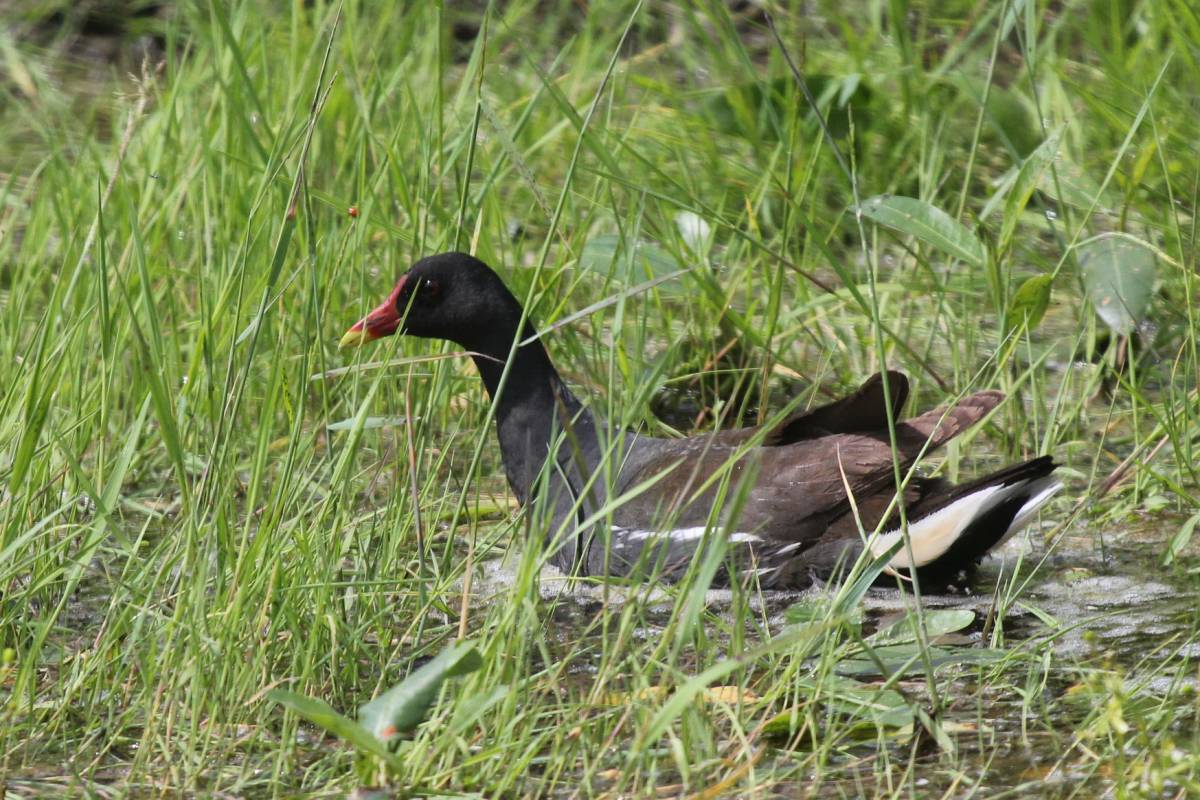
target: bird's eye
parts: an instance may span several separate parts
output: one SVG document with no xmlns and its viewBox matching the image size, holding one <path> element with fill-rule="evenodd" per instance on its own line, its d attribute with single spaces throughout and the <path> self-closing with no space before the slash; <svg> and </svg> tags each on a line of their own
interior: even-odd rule
<svg viewBox="0 0 1200 800">
<path fill-rule="evenodd" d="M 435 301 L 440 298 L 441 290 L 440 283 L 431 279 L 426 279 L 422 281 L 419 294 L 421 299 L 427 301 Z"/>
</svg>

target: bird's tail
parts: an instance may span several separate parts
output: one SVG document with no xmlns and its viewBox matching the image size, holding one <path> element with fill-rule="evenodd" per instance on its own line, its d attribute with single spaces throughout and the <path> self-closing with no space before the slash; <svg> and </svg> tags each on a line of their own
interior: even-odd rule
<svg viewBox="0 0 1200 800">
<path fill-rule="evenodd" d="M 928 498 L 907 513 L 911 549 L 902 546 L 888 566 L 898 570 L 911 570 L 915 565 L 922 580 L 947 578 L 975 564 L 986 553 L 1026 525 L 1041 506 L 1063 486 L 1052 474 L 1056 466 L 1049 456 L 1043 456 L 1002 470 Z M 871 549 L 878 554 L 887 551 L 903 534 L 898 529 L 877 536 Z"/>
</svg>

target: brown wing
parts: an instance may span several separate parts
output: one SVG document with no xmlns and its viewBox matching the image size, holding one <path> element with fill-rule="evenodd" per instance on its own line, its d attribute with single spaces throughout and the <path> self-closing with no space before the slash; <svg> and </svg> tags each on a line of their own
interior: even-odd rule
<svg viewBox="0 0 1200 800">
<path fill-rule="evenodd" d="M 887 429 L 888 405 L 884 390 L 884 373 L 877 373 L 869 378 L 852 394 L 819 407 L 794 413 L 768 431 L 762 443 L 766 447 L 784 446 L 830 434 L 864 432 Z M 909 393 L 908 380 L 904 374 L 896 371 L 888 371 L 886 375 L 893 419 L 898 419 Z M 748 441 L 761 430 L 760 426 L 718 432 L 714 437 L 717 443 L 736 446 Z"/>
<path fill-rule="evenodd" d="M 895 488 L 893 454 L 888 431 L 884 428 L 866 432 L 832 434 L 782 447 L 762 449 L 768 454 L 754 492 L 787 496 L 795 489 L 801 506 L 795 509 L 813 515 L 824 515 L 826 524 L 849 509 L 846 493 L 847 485 L 859 504 L 868 504 L 875 494 L 884 493 L 889 500 Z M 952 407 L 939 407 L 896 425 L 896 452 L 902 473 L 922 455 L 931 452 L 981 420 L 1003 400 L 1004 394 L 994 391 L 985 391 L 967 397 Z M 770 520 L 772 527 L 780 524 L 780 520 Z"/>
<path fill-rule="evenodd" d="M 736 527 L 771 541 L 812 543 L 824 535 L 833 521 L 848 511 L 847 484 L 860 505 L 869 504 L 875 494 L 885 493 L 890 499 L 894 484 L 893 456 L 885 421 L 883 428 L 862 432 L 829 433 L 783 445 L 752 448 L 728 468 L 732 471 L 732 487 L 746 474 L 754 477 Z M 718 498 L 719 484 L 703 485 L 737 455 L 738 448 L 719 435 L 667 442 L 648 443 L 655 451 L 636 460 L 628 475 L 622 475 L 623 491 L 670 469 L 670 473 L 654 487 L 621 507 L 615 515 L 619 524 L 646 529 L 658 527 L 669 517 L 671 527 L 703 526 Z M 1003 400 L 1002 393 L 987 390 L 965 398 L 953 407 L 941 407 L 896 425 L 897 450 L 902 470 L 982 419 Z M 835 424 L 850 419 L 849 412 L 828 414 Z"/>
</svg>

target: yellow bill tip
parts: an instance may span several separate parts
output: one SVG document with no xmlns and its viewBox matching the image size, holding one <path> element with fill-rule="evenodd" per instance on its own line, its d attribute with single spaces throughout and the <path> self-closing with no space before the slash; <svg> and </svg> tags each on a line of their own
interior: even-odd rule
<svg viewBox="0 0 1200 800">
<path fill-rule="evenodd" d="M 345 349 L 359 347 L 370 341 L 374 338 L 364 327 L 355 326 L 346 332 L 340 340 L 338 345 L 339 349 Z"/>
</svg>

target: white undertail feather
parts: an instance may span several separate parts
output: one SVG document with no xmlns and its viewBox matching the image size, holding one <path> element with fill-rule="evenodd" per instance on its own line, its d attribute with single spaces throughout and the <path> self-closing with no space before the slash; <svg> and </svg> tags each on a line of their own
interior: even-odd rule
<svg viewBox="0 0 1200 800">
<path fill-rule="evenodd" d="M 1012 490 L 1015 486 L 1010 487 L 994 486 L 987 487 L 959 499 L 931 514 L 909 524 L 912 555 L 919 567 L 931 562 L 944 553 L 975 518 L 993 505 L 990 501 L 1007 488 Z M 871 548 L 874 555 L 878 556 L 892 547 L 901 538 L 902 532 L 898 529 L 879 535 Z M 902 546 L 889 563 L 890 568 L 908 568 L 912 566 L 907 548 Z"/>
<path fill-rule="evenodd" d="M 1033 480 L 1022 480 L 1006 486 L 1000 485 L 989 486 L 958 499 L 941 509 L 909 524 L 912 555 L 917 567 L 926 566 L 944 554 L 959 537 L 978 518 L 1005 501 L 1022 494 L 1029 495 L 1000 541 L 1006 539 L 1025 525 L 1042 505 L 1060 489 L 1062 484 L 1050 477 Z M 869 549 L 877 556 L 887 551 L 901 538 L 902 532 L 898 529 L 881 534 L 873 540 Z M 889 568 L 906 569 L 912 566 L 907 548 L 902 547 L 889 563 Z"/>
</svg>

